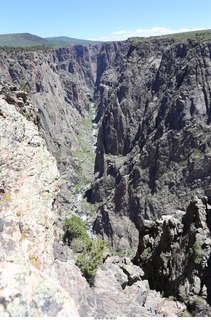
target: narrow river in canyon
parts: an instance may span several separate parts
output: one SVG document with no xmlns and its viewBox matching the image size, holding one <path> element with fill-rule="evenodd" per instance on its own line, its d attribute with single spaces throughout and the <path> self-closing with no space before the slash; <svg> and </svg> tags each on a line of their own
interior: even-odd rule
<svg viewBox="0 0 211 320">
<path fill-rule="evenodd" d="M 87 206 L 83 203 L 87 201 L 84 198 L 86 191 L 90 189 L 91 185 L 91 181 L 87 184 L 81 185 L 77 192 L 75 196 L 75 199 L 71 207 L 71 212 L 80 217 L 82 221 L 87 221 L 89 229 L 88 232 L 89 236 L 93 239 L 96 238 L 92 231 L 93 216 L 90 216 L 90 213 L 88 209 L 87 211 Z M 98 130 L 98 126 L 95 119 L 96 119 L 96 108 L 93 102 L 90 105 L 90 109 L 91 117 L 90 117 L 92 125 L 92 134 L 90 138 L 91 140 L 92 138 L 92 147 L 93 159 L 95 158 L 97 139 Z M 94 175 L 94 163 L 93 161 L 93 166 L 91 174 Z"/>
</svg>

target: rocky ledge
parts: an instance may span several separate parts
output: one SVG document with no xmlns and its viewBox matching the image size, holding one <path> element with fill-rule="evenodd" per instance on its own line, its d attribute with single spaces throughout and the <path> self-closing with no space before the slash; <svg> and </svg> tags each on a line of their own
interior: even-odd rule
<svg viewBox="0 0 211 320">
<path fill-rule="evenodd" d="M 117 256 L 113 256 L 107 258 L 102 267 L 98 269 L 95 280 L 94 292 L 95 306 L 97 301 L 98 310 L 95 310 L 95 314 L 99 316 L 135 317 L 136 316 L 157 316 L 164 317 L 169 316 L 174 317 L 181 316 L 186 308 L 184 304 L 177 301 L 173 301 L 167 298 L 163 298 L 161 294 L 154 290 L 150 290 L 149 284 L 147 280 L 144 280 L 144 271 L 139 267 L 134 265 L 128 257 L 121 258 Z M 90 306 L 93 306 L 93 300 L 89 296 Z"/>
<path fill-rule="evenodd" d="M 1 289 L 0 296 L 0 316 L 16 316 L 20 317 L 31 316 L 77 316 L 78 314 L 75 304 L 71 298 L 56 281 L 56 274 L 54 264 L 53 246 L 54 238 L 54 225 L 56 209 L 54 205 L 56 195 L 59 190 L 59 174 L 55 160 L 47 150 L 45 142 L 41 137 L 36 126 L 17 110 L 23 102 L 18 97 L 17 90 L 0 95 L 0 164 L 1 168 L 0 175 L 0 237 L 1 241 L 0 254 L 0 285 Z"/>
</svg>

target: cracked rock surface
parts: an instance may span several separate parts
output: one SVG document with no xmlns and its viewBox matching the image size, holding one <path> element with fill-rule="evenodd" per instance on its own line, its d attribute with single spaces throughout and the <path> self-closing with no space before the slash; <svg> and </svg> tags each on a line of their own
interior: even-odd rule
<svg viewBox="0 0 211 320">
<path fill-rule="evenodd" d="M 0 164 L 1 168 L 0 175 L 0 238 L 1 242 L 0 251 L 0 311 L 1 316 L 25 317 L 30 316 L 78 316 L 78 311 L 73 300 L 56 281 L 56 273 L 54 265 L 53 247 L 54 237 L 54 225 L 56 209 L 54 205 L 56 195 L 59 189 L 59 174 L 55 160 L 47 150 L 45 143 L 36 126 L 24 116 L 17 111 L 15 105 L 9 104 L 1 95 L 0 100 Z"/>
</svg>

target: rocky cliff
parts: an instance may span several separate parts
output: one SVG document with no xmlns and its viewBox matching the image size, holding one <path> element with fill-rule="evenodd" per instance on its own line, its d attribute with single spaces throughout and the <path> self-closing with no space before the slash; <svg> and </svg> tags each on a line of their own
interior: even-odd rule
<svg viewBox="0 0 211 320">
<path fill-rule="evenodd" d="M 0 161 L 1 165 L 0 180 L 0 208 L 1 212 L 0 225 L 1 248 L 0 253 L 1 290 L 0 297 L 0 316 L 24 317 L 29 316 L 78 316 L 77 307 L 72 299 L 56 281 L 57 277 L 54 262 L 53 246 L 54 242 L 54 225 L 57 210 L 55 206 L 55 201 L 59 188 L 60 177 L 55 160 L 47 150 L 45 143 L 35 125 L 17 110 L 14 104 L 8 104 L 5 100 L 5 95 L 0 95 Z M 26 108 L 33 113 L 33 108 L 26 98 L 26 93 L 17 90 L 13 87 L 12 93 L 7 91 L 6 99 L 14 100 L 22 95 L 25 99 Z M 19 104 L 24 102 L 18 99 Z"/>
<path fill-rule="evenodd" d="M 211 49 L 210 42 L 184 41 L 179 43 L 171 38 L 121 46 L 120 52 L 102 74 L 99 88 L 95 95 L 98 102 L 99 129 L 95 167 L 95 181 L 92 187 L 90 201 L 99 204 L 99 213 L 94 225 L 95 231 L 103 236 L 114 250 L 126 252 L 132 254 L 139 240 L 139 247 L 134 261 L 144 269 L 151 288 L 161 291 L 167 296 L 174 296 L 187 304 L 193 314 L 208 315 L 210 310 L 205 301 L 210 302 L 210 223 L 209 214 L 211 169 L 210 156 L 210 111 Z M 192 196 L 205 199 L 192 201 Z M 102 47 L 102 51 L 107 51 L 106 47 Z"/>
<path fill-rule="evenodd" d="M 51 154 L 55 157 L 60 175 L 60 189 L 52 191 L 52 198 L 42 206 L 52 207 L 52 213 L 44 214 L 45 220 L 54 215 L 43 235 L 51 239 L 46 248 L 40 247 L 38 256 L 33 254 L 31 261 L 41 268 L 39 272 L 46 272 L 74 299 L 73 306 L 83 316 L 106 315 L 121 316 L 140 315 L 181 315 L 185 306 L 162 297 L 155 289 L 167 296 L 171 295 L 186 303 L 193 314 L 200 314 L 201 304 L 195 300 L 201 296 L 208 316 L 209 308 L 204 301 L 210 299 L 209 269 L 210 265 L 210 223 L 209 219 L 210 187 L 210 105 L 211 47 L 209 41 L 159 39 L 145 42 L 128 41 L 124 42 L 79 46 L 55 50 L 0 53 L 0 68 L 1 82 L 13 81 L 13 94 L 6 95 L 7 89 L 1 88 L 4 95 L 3 107 L 8 103 L 25 121 L 33 122 L 43 137 Z M 74 264 L 73 255 L 69 248 L 63 246 L 60 240 L 64 219 L 72 212 L 79 213 L 80 189 L 92 181 L 91 187 L 86 193 L 87 199 L 96 211 L 92 231 L 105 240 L 111 251 L 134 259 L 135 266 L 128 260 L 108 258 L 97 272 L 94 288 L 90 288 Z M 8 188 L 12 190 L 12 194 L 2 187 L 3 207 L 7 209 L 15 191 L 15 184 L 9 181 Z M 91 120 L 98 131 L 95 153 L 95 164 L 93 169 L 93 144 Z M 18 196 L 12 204 L 19 220 L 22 215 L 23 207 L 19 208 Z M 20 135 L 16 129 L 7 135 L 16 134 L 21 143 L 28 139 L 23 128 Z M 33 104 L 27 104 L 26 97 L 19 89 L 24 87 L 28 91 Z M 10 116 L 1 111 L 4 126 L 2 132 L 6 130 Z M 35 179 L 39 180 L 43 170 L 48 174 L 45 161 Z M 90 113 L 93 100 L 97 112 L 95 120 Z M 34 221 L 35 227 L 48 223 Z M 50 186 L 54 186 L 53 175 L 49 179 Z M 45 260 L 48 254 L 50 258 L 47 264 L 39 262 Z M 5 161 L 16 158 L 14 154 Z M 49 197 L 51 191 L 43 191 Z M 31 190 L 37 195 L 41 191 Z M 109 292 L 113 284 L 113 294 Z M 23 250 L 22 245 L 16 251 Z M 3 310 L 10 315 L 8 309 Z"/>
<path fill-rule="evenodd" d="M 185 212 L 178 210 L 173 215 L 164 215 L 159 219 L 152 221 L 144 220 L 140 231 L 139 246 L 134 262 L 142 267 L 150 284 L 150 287 L 163 292 L 165 296 L 173 296 L 186 303 L 191 311 L 199 316 L 210 316 L 211 310 L 206 301 L 210 304 L 211 281 L 210 280 L 210 257 L 211 249 L 210 226 L 210 200 L 206 197 L 200 198 L 194 197 Z"/>
<path fill-rule="evenodd" d="M 96 79 L 97 52 L 101 46 L 90 46 L 77 46 L 63 49 L 40 51 L 24 51 L 22 50 L 13 52 L 3 51 L 0 54 L 0 64 L 1 82 L 4 83 L 8 81 L 16 85 L 17 88 L 22 87 L 29 92 L 30 97 L 36 110 L 37 122 L 40 131 L 46 142 L 48 150 L 53 154 L 57 161 L 58 167 L 61 174 L 61 191 L 59 195 L 60 211 L 60 217 L 56 218 L 64 221 L 65 212 L 69 211 L 72 203 L 74 202 L 75 185 L 78 181 L 77 169 L 80 159 L 77 158 L 83 153 L 84 146 L 80 141 L 79 129 L 82 119 L 90 114 L 90 100 Z M 90 179 L 90 171 L 94 171 L 89 162 L 85 174 L 87 179 Z M 57 222 L 62 228 L 62 223 Z"/>
<path fill-rule="evenodd" d="M 7 84 L 0 87 L 0 130 L 1 170 L 0 203 L 1 212 L 0 225 L 1 248 L 0 253 L 1 290 L 0 295 L 0 315 L 16 317 L 47 316 L 65 317 L 78 316 L 148 316 L 158 315 L 163 316 L 180 316 L 185 309 L 184 304 L 163 298 L 161 294 L 149 288 L 148 280 L 143 280 L 144 273 L 139 267 L 134 265 L 129 258 L 122 258 L 105 256 L 103 266 L 98 270 L 93 288 L 90 287 L 74 263 L 74 256 L 71 250 L 59 243 L 55 231 L 55 223 L 60 211 L 56 200 L 60 191 L 61 181 L 55 158 L 49 152 L 35 122 L 37 122 L 36 112 L 26 92 L 20 90 L 14 85 Z"/>
<path fill-rule="evenodd" d="M 193 194 L 200 196 L 210 196 L 210 86 L 211 68 L 210 57 L 211 51 L 210 42 L 199 42 L 191 40 L 184 41 L 179 43 L 172 39 L 161 39 L 137 44 L 131 43 L 125 43 L 102 74 L 99 87 L 96 93 L 96 100 L 98 104 L 99 128 L 95 166 L 95 181 L 92 187 L 90 202 L 99 203 L 100 212 L 94 226 L 96 232 L 102 234 L 116 250 L 123 250 L 129 247 L 136 247 L 138 232 L 142 224 L 142 219 L 153 219 L 172 212 L 176 209 L 185 210 Z M 110 49 L 105 45 L 100 51 L 106 62 L 106 53 Z"/>
</svg>

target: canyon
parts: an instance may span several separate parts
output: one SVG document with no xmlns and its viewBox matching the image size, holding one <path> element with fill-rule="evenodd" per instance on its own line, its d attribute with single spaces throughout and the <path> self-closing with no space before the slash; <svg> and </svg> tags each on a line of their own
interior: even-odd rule
<svg viewBox="0 0 211 320">
<path fill-rule="evenodd" d="M 211 108 L 211 42 L 188 39 L 181 41 L 170 37 L 146 41 L 129 40 L 120 42 L 81 45 L 58 49 L 32 50 L 1 50 L 0 55 L 0 67 L 1 171 L 1 184 L 0 188 L 2 220 L 0 225 L 2 241 L 1 253 L 2 285 L 5 291 L 0 297 L 2 314 L 14 316 L 66 316 L 70 314 L 84 316 L 180 316 L 188 311 L 197 316 L 210 316 L 210 270 L 211 150 L 210 134 Z M 92 236 L 104 239 L 109 252 L 96 274 L 94 286 L 90 287 L 76 265 L 74 253 L 62 240 L 65 219 L 73 213 L 86 218 Z M 11 278 L 17 279 L 16 290 L 7 281 L 7 269 Z M 20 293 L 28 291 L 27 284 L 30 288 L 31 296 L 21 297 Z M 46 288 L 50 288 L 48 297 L 45 303 Z M 22 269 L 24 275 L 20 281 Z M 8 298 L 8 289 L 12 292 Z M 42 284 L 36 288 L 35 283 Z"/>
</svg>

